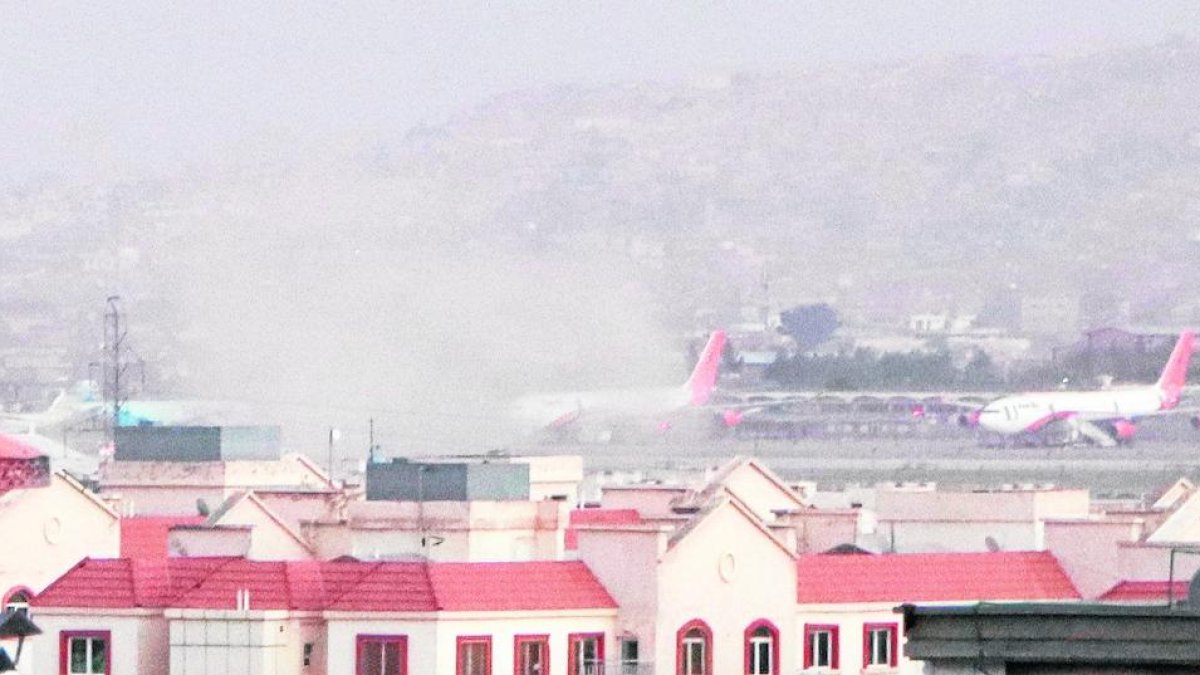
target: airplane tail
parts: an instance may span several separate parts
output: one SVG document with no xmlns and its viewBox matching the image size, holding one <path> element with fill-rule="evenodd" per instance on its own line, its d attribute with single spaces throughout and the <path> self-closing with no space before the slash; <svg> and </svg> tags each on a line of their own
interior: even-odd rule
<svg viewBox="0 0 1200 675">
<path fill-rule="evenodd" d="M 1184 331 L 1180 335 L 1163 371 L 1155 386 L 1164 394 L 1163 408 L 1173 408 L 1178 404 L 1185 382 L 1195 342 L 1195 334 L 1191 331 Z"/>
<path fill-rule="evenodd" d="M 690 397 L 688 402 L 692 405 L 697 406 L 706 404 L 715 386 L 719 365 L 726 341 L 726 335 L 724 331 L 718 330 L 712 333 L 691 374 L 684 386 Z"/>
</svg>

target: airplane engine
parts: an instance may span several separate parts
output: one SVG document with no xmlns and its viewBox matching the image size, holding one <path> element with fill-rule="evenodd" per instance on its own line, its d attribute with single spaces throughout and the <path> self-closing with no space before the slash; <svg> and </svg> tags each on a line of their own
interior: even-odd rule
<svg viewBox="0 0 1200 675">
<path fill-rule="evenodd" d="M 743 420 L 743 414 L 741 411 L 730 409 L 723 412 L 720 419 L 723 425 L 728 428 L 734 428 L 741 424 Z"/>
<path fill-rule="evenodd" d="M 1127 441 L 1132 440 L 1135 435 L 1137 430 L 1136 426 L 1133 422 L 1126 420 L 1116 420 L 1112 425 L 1115 438 L 1119 441 Z"/>
<path fill-rule="evenodd" d="M 959 426 L 971 428 L 977 427 L 979 424 L 980 411 L 972 411 L 974 412 L 960 414 L 958 417 Z"/>
</svg>

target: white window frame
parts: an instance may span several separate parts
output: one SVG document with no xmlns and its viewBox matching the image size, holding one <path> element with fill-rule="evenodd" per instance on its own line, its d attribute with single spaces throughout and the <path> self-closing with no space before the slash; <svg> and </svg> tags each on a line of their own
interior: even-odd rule
<svg viewBox="0 0 1200 675">
<path fill-rule="evenodd" d="M 809 634 L 812 665 L 815 668 L 833 668 L 833 651 L 835 648 L 834 632 L 829 629 L 820 628 L 811 630 Z M 824 641 L 823 650 L 821 647 Z"/>
<path fill-rule="evenodd" d="M 868 637 L 867 652 L 867 667 L 880 668 L 891 667 L 895 656 L 892 652 L 893 638 L 896 628 L 892 626 L 871 627 L 867 633 Z M 884 660 L 881 662 L 876 660 L 876 646 L 882 640 Z"/>
<path fill-rule="evenodd" d="M 749 671 L 751 675 L 771 675 L 775 672 L 773 663 L 774 645 L 774 635 L 770 629 L 765 626 L 761 626 L 753 632 L 765 631 L 766 635 L 758 635 L 752 634 L 749 639 L 750 653 L 750 666 Z M 765 658 L 765 664 L 761 661 Z"/>
<path fill-rule="evenodd" d="M 695 631 L 698 635 L 685 635 L 682 640 L 683 660 L 683 671 L 685 675 L 694 675 L 699 674 L 708 675 L 706 670 L 707 662 L 707 645 L 708 639 L 700 629 L 694 627 L 689 633 Z"/>
<path fill-rule="evenodd" d="M 110 646 L 108 637 L 92 635 L 82 635 L 80 636 L 68 636 L 67 641 L 65 672 L 69 675 L 106 675 L 106 670 L 94 671 L 92 667 L 95 642 L 103 643 L 104 649 L 105 665 L 108 663 Z M 78 641 L 84 643 L 84 670 L 74 670 L 72 659 L 74 652 L 74 644 Z"/>
</svg>

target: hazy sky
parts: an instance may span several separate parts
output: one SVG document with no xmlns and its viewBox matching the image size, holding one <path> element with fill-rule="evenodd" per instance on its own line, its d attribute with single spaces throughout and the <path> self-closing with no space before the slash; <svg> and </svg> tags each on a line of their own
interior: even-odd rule
<svg viewBox="0 0 1200 675">
<path fill-rule="evenodd" d="M 1072 53 L 1157 42 L 1174 33 L 1195 38 L 1200 24 L 1200 3 L 1188 0 L 1151 2 L 840 2 L 734 3 L 672 2 L 452 3 L 443 2 L 251 3 L 161 2 L 4 3 L 0 12 L 0 187 L 45 174 L 87 179 L 175 172 L 181 165 L 276 157 L 329 144 L 363 146 L 396 137 L 416 122 L 436 123 L 498 92 L 562 83 L 597 83 L 688 78 L 737 70 L 767 70 L 850 61 L 885 60 L 941 53 Z"/>
</svg>

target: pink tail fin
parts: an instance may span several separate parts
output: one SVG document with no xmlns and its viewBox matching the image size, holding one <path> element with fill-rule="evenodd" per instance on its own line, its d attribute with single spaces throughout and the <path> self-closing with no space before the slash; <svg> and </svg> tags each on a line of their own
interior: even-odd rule
<svg viewBox="0 0 1200 675">
<path fill-rule="evenodd" d="M 1165 395 L 1164 407 L 1174 407 L 1179 401 L 1185 382 L 1194 347 L 1195 337 L 1194 333 L 1190 331 L 1184 331 L 1180 336 L 1156 385 Z"/>
<path fill-rule="evenodd" d="M 724 331 L 718 330 L 712 333 L 694 369 L 684 387 L 690 394 L 690 405 L 703 405 L 707 403 L 715 385 L 721 357 L 723 352 L 726 340 L 726 335 Z"/>
</svg>

